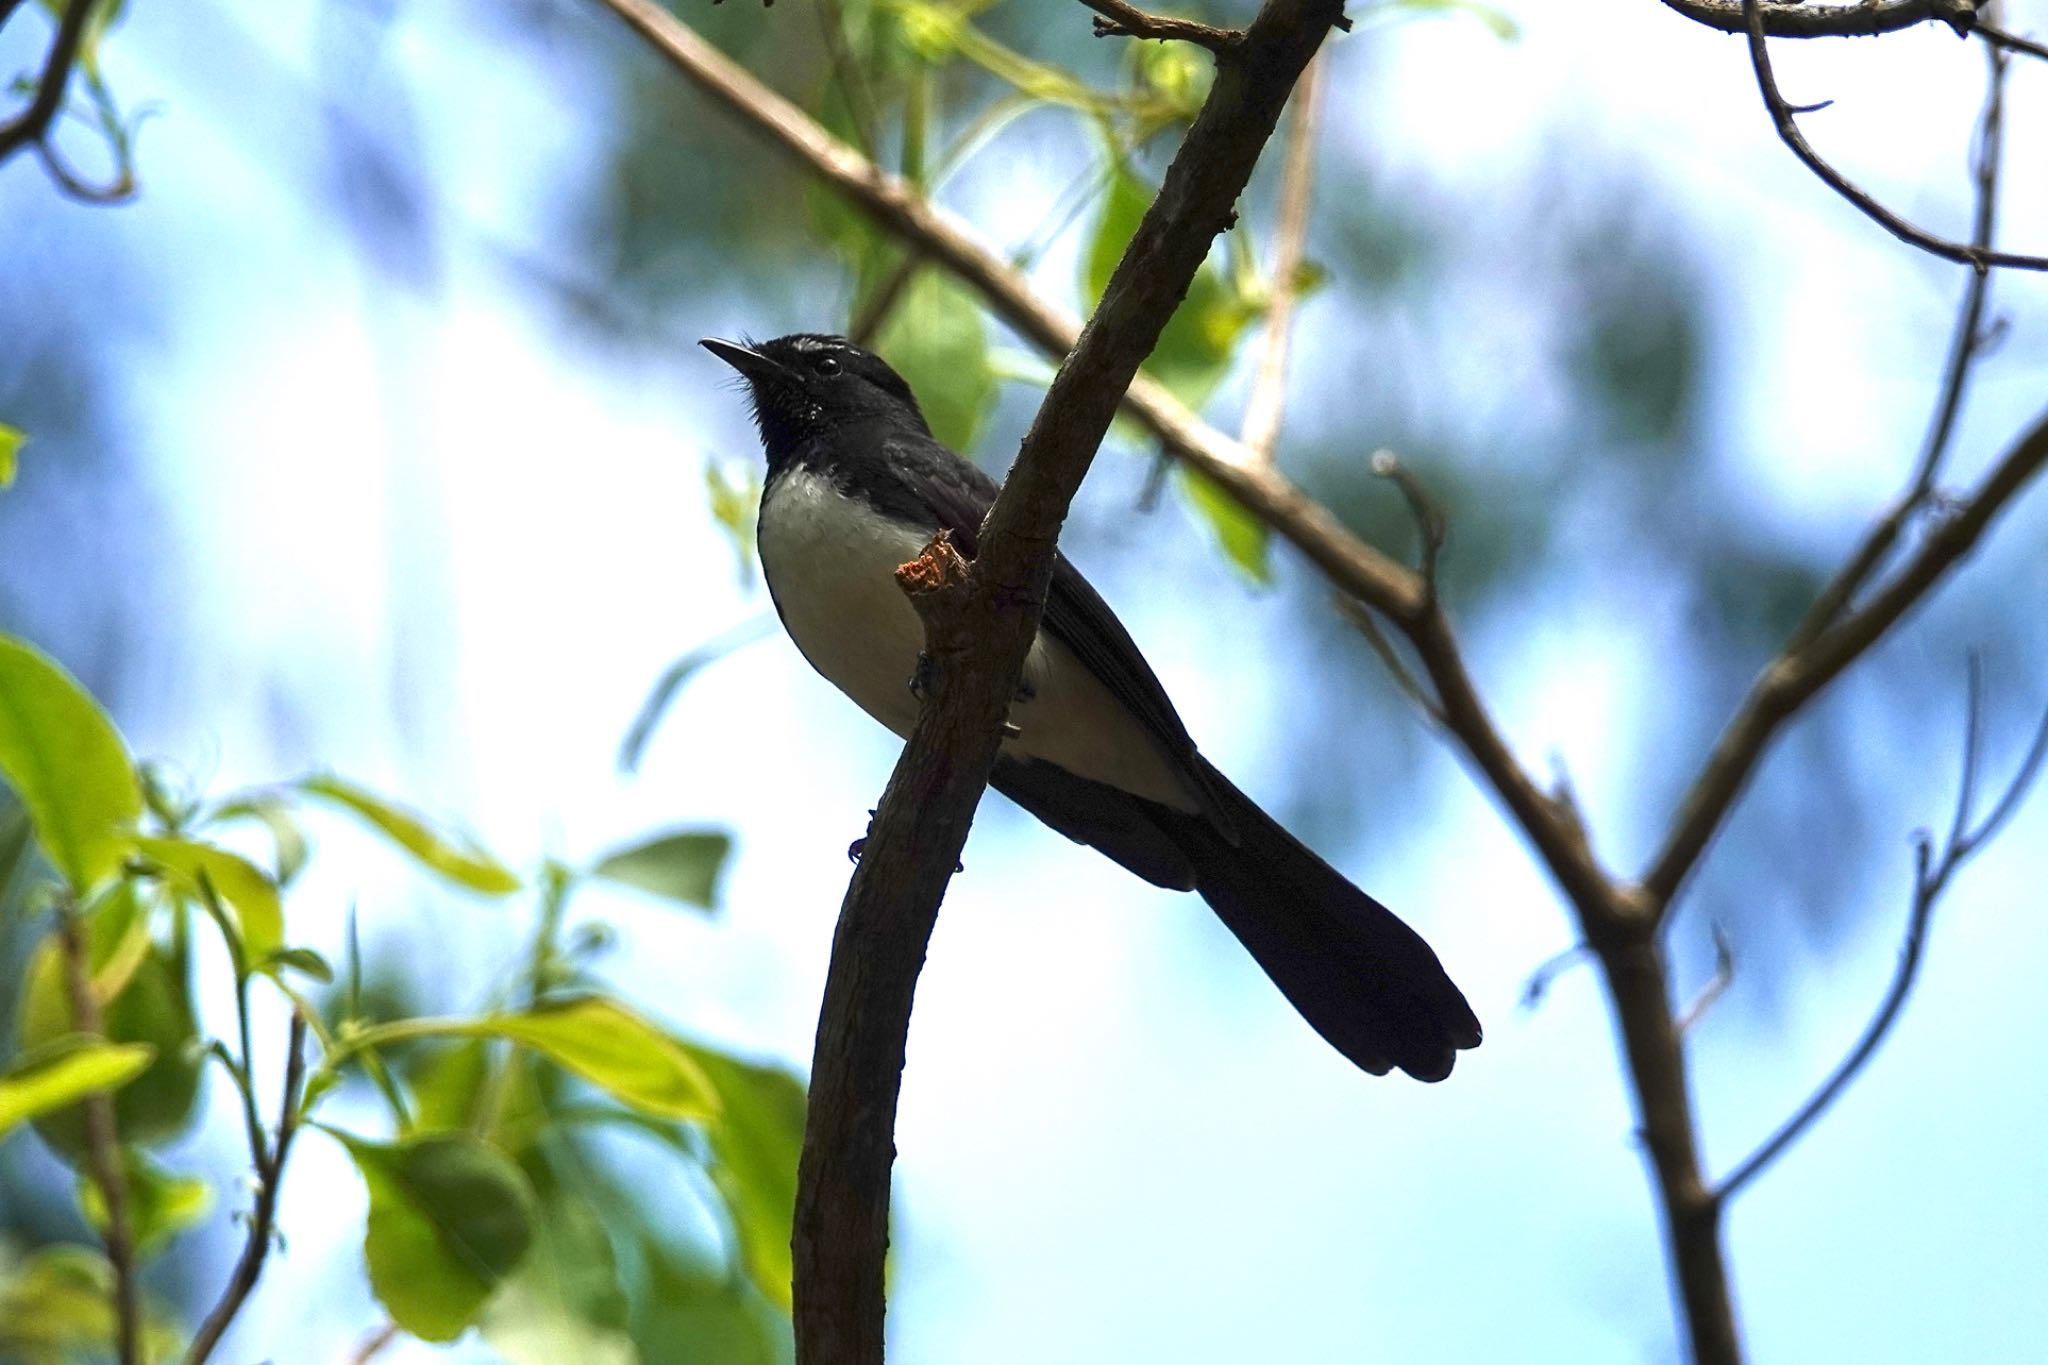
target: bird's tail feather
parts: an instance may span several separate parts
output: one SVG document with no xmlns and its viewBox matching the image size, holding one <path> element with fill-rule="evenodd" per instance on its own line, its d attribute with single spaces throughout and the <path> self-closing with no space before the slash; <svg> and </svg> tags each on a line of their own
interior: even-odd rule
<svg viewBox="0 0 2048 1365">
<path fill-rule="evenodd" d="M 1311 1026 L 1351 1061 L 1375 1075 L 1396 1067 L 1421 1081 L 1438 1081 L 1450 1074 L 1457 1051 L 1479 1046 L 1482 1029 L 1466 1000 L 1422 937 L 1308 849 L 1211 767 L 1207 775 L 1232 827 L 1233 839 L 1205 820 L 1180 821 L 1174 835 L 1193 865 L 1197 890 Z"/>
</svg>

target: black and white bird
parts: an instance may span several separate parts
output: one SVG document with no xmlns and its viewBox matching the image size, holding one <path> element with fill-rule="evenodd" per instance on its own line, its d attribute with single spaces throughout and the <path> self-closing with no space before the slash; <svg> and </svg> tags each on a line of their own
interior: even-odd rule
<svg viewBox="0 0 2048 1365">
<path fill-rule="evenodd" d="M 1301 844 L 1201 757 L 1160 683 L 1125 628 L 1085 578 L 1060 555 L 1011 716 L 1016 733 L 1004 742 L 991 785 L 1058 832 L 1094 848 L 1157 887 L 1199 893 L 1312 1027 L 1352 1062 L 1375 1075 L 1396 1067 L 1423 1081 L 1447 1077 L 1458 1051 L 1480 1045 L 1481 1026 L 1422 937 Z M 907 738 L 920 705 L 910 686 L 923 646 L 923 626 L 893 576 L 943 527 L 969 558 L 999 486 L 986 473 L 935 441 L 908 384 L 880 358 L 838 337 L 798 333 L 755 345 L 708 338 L 701 344 L 745 377 L 768 463 L 758 526 L 759 556 L 778 614 L 795 644 L 814 668 L 884 726 Z"/>
</svg>

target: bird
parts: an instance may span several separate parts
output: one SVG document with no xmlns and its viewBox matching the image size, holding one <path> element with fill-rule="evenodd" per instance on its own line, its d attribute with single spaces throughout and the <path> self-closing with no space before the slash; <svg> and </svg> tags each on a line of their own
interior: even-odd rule
<svg viewBox="0 0 2048 1365">
<path fill-rule="evenodd" d="M 1100 595 L 1062 553 L 1054 561 L 1038 634 L 1030 649 L 990 780 L 995 789 L 1065 837 L 1093 848 L 1155 887 L 1199 893 L 1308 1024 L 1351 1063 L 1376 1076 L 1397 1068 L 1422 1082 L 1448 1077 L 1458 1052 L 1481 1044 L 1480 1022 L 1423 937 L 1296 839 L 1202 756 L 1139 646 Z M 909 384 L 882 358 L 840 336 L 800 332 L 759 343 L 705 337 L 700 344 L 742 377 L 766 460 L 757 527 L 758 558 L 780 622 L 808 663 L 877 722 L 907 739 L 918 715 L 924 636 L 920 619 L 894 576 L 943 529 L 968 559 L 1000 486 L 988 473 L 935 440 Z"/>
</svg>

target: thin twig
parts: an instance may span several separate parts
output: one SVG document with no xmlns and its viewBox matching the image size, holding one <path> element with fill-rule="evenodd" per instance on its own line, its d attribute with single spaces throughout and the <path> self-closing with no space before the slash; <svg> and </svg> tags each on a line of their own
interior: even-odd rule
<svg viewBox="0 0 2048 1365">
<path fill-rule="evenodd" d="M 2048 60 L 2048 44 L 2014 34 L 1980 18 L 1973 24 L 1973 31 L 1996 48 Z"/>
<path fill-rule="evenodd" d="M 45 137 L 62 106 L 66 89 L 82 43 L 89 16 L 96 0 L 71 0 L 63 11 L 32 100 L 25 110 L 12 120 L 0 124 L 0 162 L 24 146 L 38 142 Z"/>
<path fill-rule="evenodd" d="M 1751 59 L 1759 89 L 1780 137 L 1806 167 L 1848 202 L 1899 239 L 1928 253 L 1981 270 L 1998 266 L 2031 270 L 2048 270 L 2048 257 L 2000 251 L 1952 240 L 1933 234 L 1902 218 L 1849 179 L 1815 151 L 1799 129 L 1792 107 L 1779 90 L 1770 60 L 1760 0 L 1743 0 Z"/>
<path fill-rule="evenodd" d="M 1121 0 L 1082 0 L 1083 4 L 1099 16 L 1093 21 L 1093 31 L 1096 37 L 1122 36 L 1163 41 L 1184 41 L 1207 49 L 1221 59 L 1234 51 L 1244 42 L 1245 34 L 1241 30 L 1222 28 L 1183 18 L 1151 14 Z"/>
<path fill-rule="evenodd" d="M 1386 633 L 1381 629 L 1371 607 L 1340 594 L 1333 598 L 1334 610 L 1358 631 L 1379 658 L 1393 680 L 1433 727 L 1443 731 L 1449 725 L 1441 707 L 1399 653 Z"/>
<path fill-rule="evenodd" d="M 2037 779 L 2048 756 L 2048 712 L 2044 714 L 2018 770 L 1987 818 L 1973 827 L 1968 823 L 1976 784 L 1976 749 L 1981 729 L 1981 686 L 1973 659 L 1967 707 L 1964 771 L 1949 835 L 1938 857 L 1924 832 L 1916 841 L 1914 885 L 1906 936 L 1892 980 L 1876 1012 L 1855 1045 L 1824 1082 L 1776 1132 L 1731 1172 L 1715 1192 L 1716 1203 L 1726 1205 L 1789 1148 L 1828 1110 L 1867 1065 L 1894 1027 L 1918 975 L 1934 910 L 1961 867 L 2005 826 Z"/>
<path fill-rule="evenodd" d="M 1800 38 L 1875 36 L 1933 21 L 1945 22 L 1962 33 L 1977 27 L 1975 0 L 1872 0 L 1866 3 L 1817 4 L 1796 0 L 1776 0 L 1759 6 L 1761 22 L 1771 37 Z M 1663 0 L 1663 4 L 1697 23 L 1731 34 L 1743 33 L 1747 25 L 1744 0 Z"/>
<path fill-rule="evenodd" d="M 1973 493 L 1931 527 L 1916 553 L 1870 601 L 1796 650 L 1779 656 L 1763 671 L 1717 741 L 1714 750 L 1687 793 L 1662 847 L 1641 880 L 1641 893 L 1660 916 L 1717 831 L 1764 752 L 1785 721 L 1887 633 L 1972 551 L 1993 520 L 2048 464 L 2048 415 L 2044 415 L 2013 444 Z"/>
<path fill-rule="evenodd" d="M 185 1357 L 185 1365 L 204 1365 L 258 1282 L 271 1249 L 282 1176 L 300 1118 L 299 1103 L 305 1077 L 304 1047 L 308 1028 L 306 1017 L 295 1009 L 291 1020 L 284 1085 L 275 1137 L 266 1152 L 252 1152 L 256 1181 L 255 1205 L 249 1217 L 244 1248 L 218 1301 L 199 1327 Z"/>
<path fill-rule="evenodd" d="M 1569 969 L 1593 955 L 1588 944 L 1578 943 L 1544 960 L 1529 976 L 1519 998 L 1519 1004 L 1524 1011 L 1536 1009 L 1547 995 L 1554 982 Z"/>
<path fill-rule="evenodd" d="M 387 1322 L 363 1339 L 349 1357 L 349 1365 L 367 1365 L 397 1339 L 402 1331 L 395 1322 Z"/>
<path fill-rule="evenodd" d="M 1312 197 L 1321 69 L 1326 59 L 1321 54 L 1306 70 L 1297 86 L 1286 144 L 1270 274 L 1270 290 L 1261 355 L 1252 382 L 1239 441 L 1254 458 L 1269 463 L 1273 460 L 1284 408 L 1292 327 L 1299 300 L 1309 211 Z"/>
<path fill-rule="evenodd" d="M 88 1167 L 105 1206 L 104 1247 L 114 1278 L 114 1301 L 118 1357 L 122 1365 L 141 1365 L 141 1309 L 136 1254 L 129 1215 L 123 1155 L 120 1150 L 113 1095 L 101 1090 L 83 1100 Z M 57 924 L 74 1024 L 80 1033 L 105 1038 L 101 1009 L 92 989 L 90 967 L 79 911 L 68 897 L 59 903 Z"/>
<path fill-rule="evenodd" d="M 1845 620 L 1853 598 L 1889 556 L 1908 523 L 1930 502 L 1952 440 L 1957 417 L 1975 361 L 1982 355 L 1987 276 L 1979 271 L 1966 286 L 1928 436 L 1910 483 L 1876 523 L 1792 631 L 1780 655 L 1757 680 L 1682 802 L 1661 850 L 1642 879 L 1644 890 L 1658 906 L 1667 906 L 1706 849 L 1776 731 L 1829 677 L 1807 682 L 1804 662 L 1817 654 L 1824 637 L 1857 621 L 1857 630 L 1838 639 L 1872 644 L 1897 617 L 1873 617 L 1874 603 Z M 2041 424 L 2016 443 L 1976 496 L 1939 526 L 1893 586 L 1911 576 L 1931 587 L 1948 565 L 1929 558 L 1935 541 L 1949 535 L 1966 516 L 1981 516 L 1980 527 L 2040 468 Z M 2009 63 L 1995 51 L 1990 55 L 1986 97 L 1976 140 L 1974 243 L 1988 247 L 1994 236 L 2003 144 L 2003 89 Z M 1901 615 L 1916 599 L 1892 596 L 1889 609 Z M 1949 546 L 1959 556 L 1974 544 L 1974 534 Z M 1855 658 L 1835 652 L 1842 668 Z"/>
<path fill-rule="evenodd" d="M 1710 930 L 1715 953 L 1715 969 L 1709 980 L 1678 1018 L 1677 1029 L 1681 1035 L 1689 1033 L 1733 984 L 1735 964 L 1732 948 L 1721 925 L 1716 921 Z"/>
<path fill-rule="evenodd" d="M 1983 320 L 1990 279 L 1990 271 L 1972 271 L 1964 291 L 1929 432 L 1909 485 L 1867 533 L 1852 555 L 1820 594 L 1788 637 L 1787 650 L 1800 649 L 1836 620 L 1893 549 L 1908 523 L 1929 501 L 1950 446 L 1969 380 L 1987 335 Z M 2009 62 L 1997 49 L 1986 49 L 1989 68 L 1986 97 L 1976 136 L 1974 174 L 1976 189 L 1972 244 L 1988 250 L 1994 241 L 2003 140 L 2003 90 Z"/>
</svg>

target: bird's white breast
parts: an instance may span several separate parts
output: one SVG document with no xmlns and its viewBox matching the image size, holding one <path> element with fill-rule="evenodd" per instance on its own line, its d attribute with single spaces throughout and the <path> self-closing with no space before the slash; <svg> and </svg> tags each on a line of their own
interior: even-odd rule
<svg viewBox="0 0 2048 1365">
<path fill-rule="evenodd" d="M 757 539 L 765 577 L 787 631 L 810 664 L 873 717 L 906 738 L 919 710 L 909 686 L 924 639 L 922 624 L 894 578 L 895 568 L 919 556 L 930 537 L 840 493 L 828 480 L 802 469 L 778 477 L 764 494 Z M 1040 634 L 1025 665 L 1025 692 L 1012 706 L 1011 719 L 1022 732 L 1003 746 L 1014 757 L 1044 759 L 1079 775 L 1191 812 L 1198 806 L 1155 739 L 1062 643 Z"/>
</svg>

